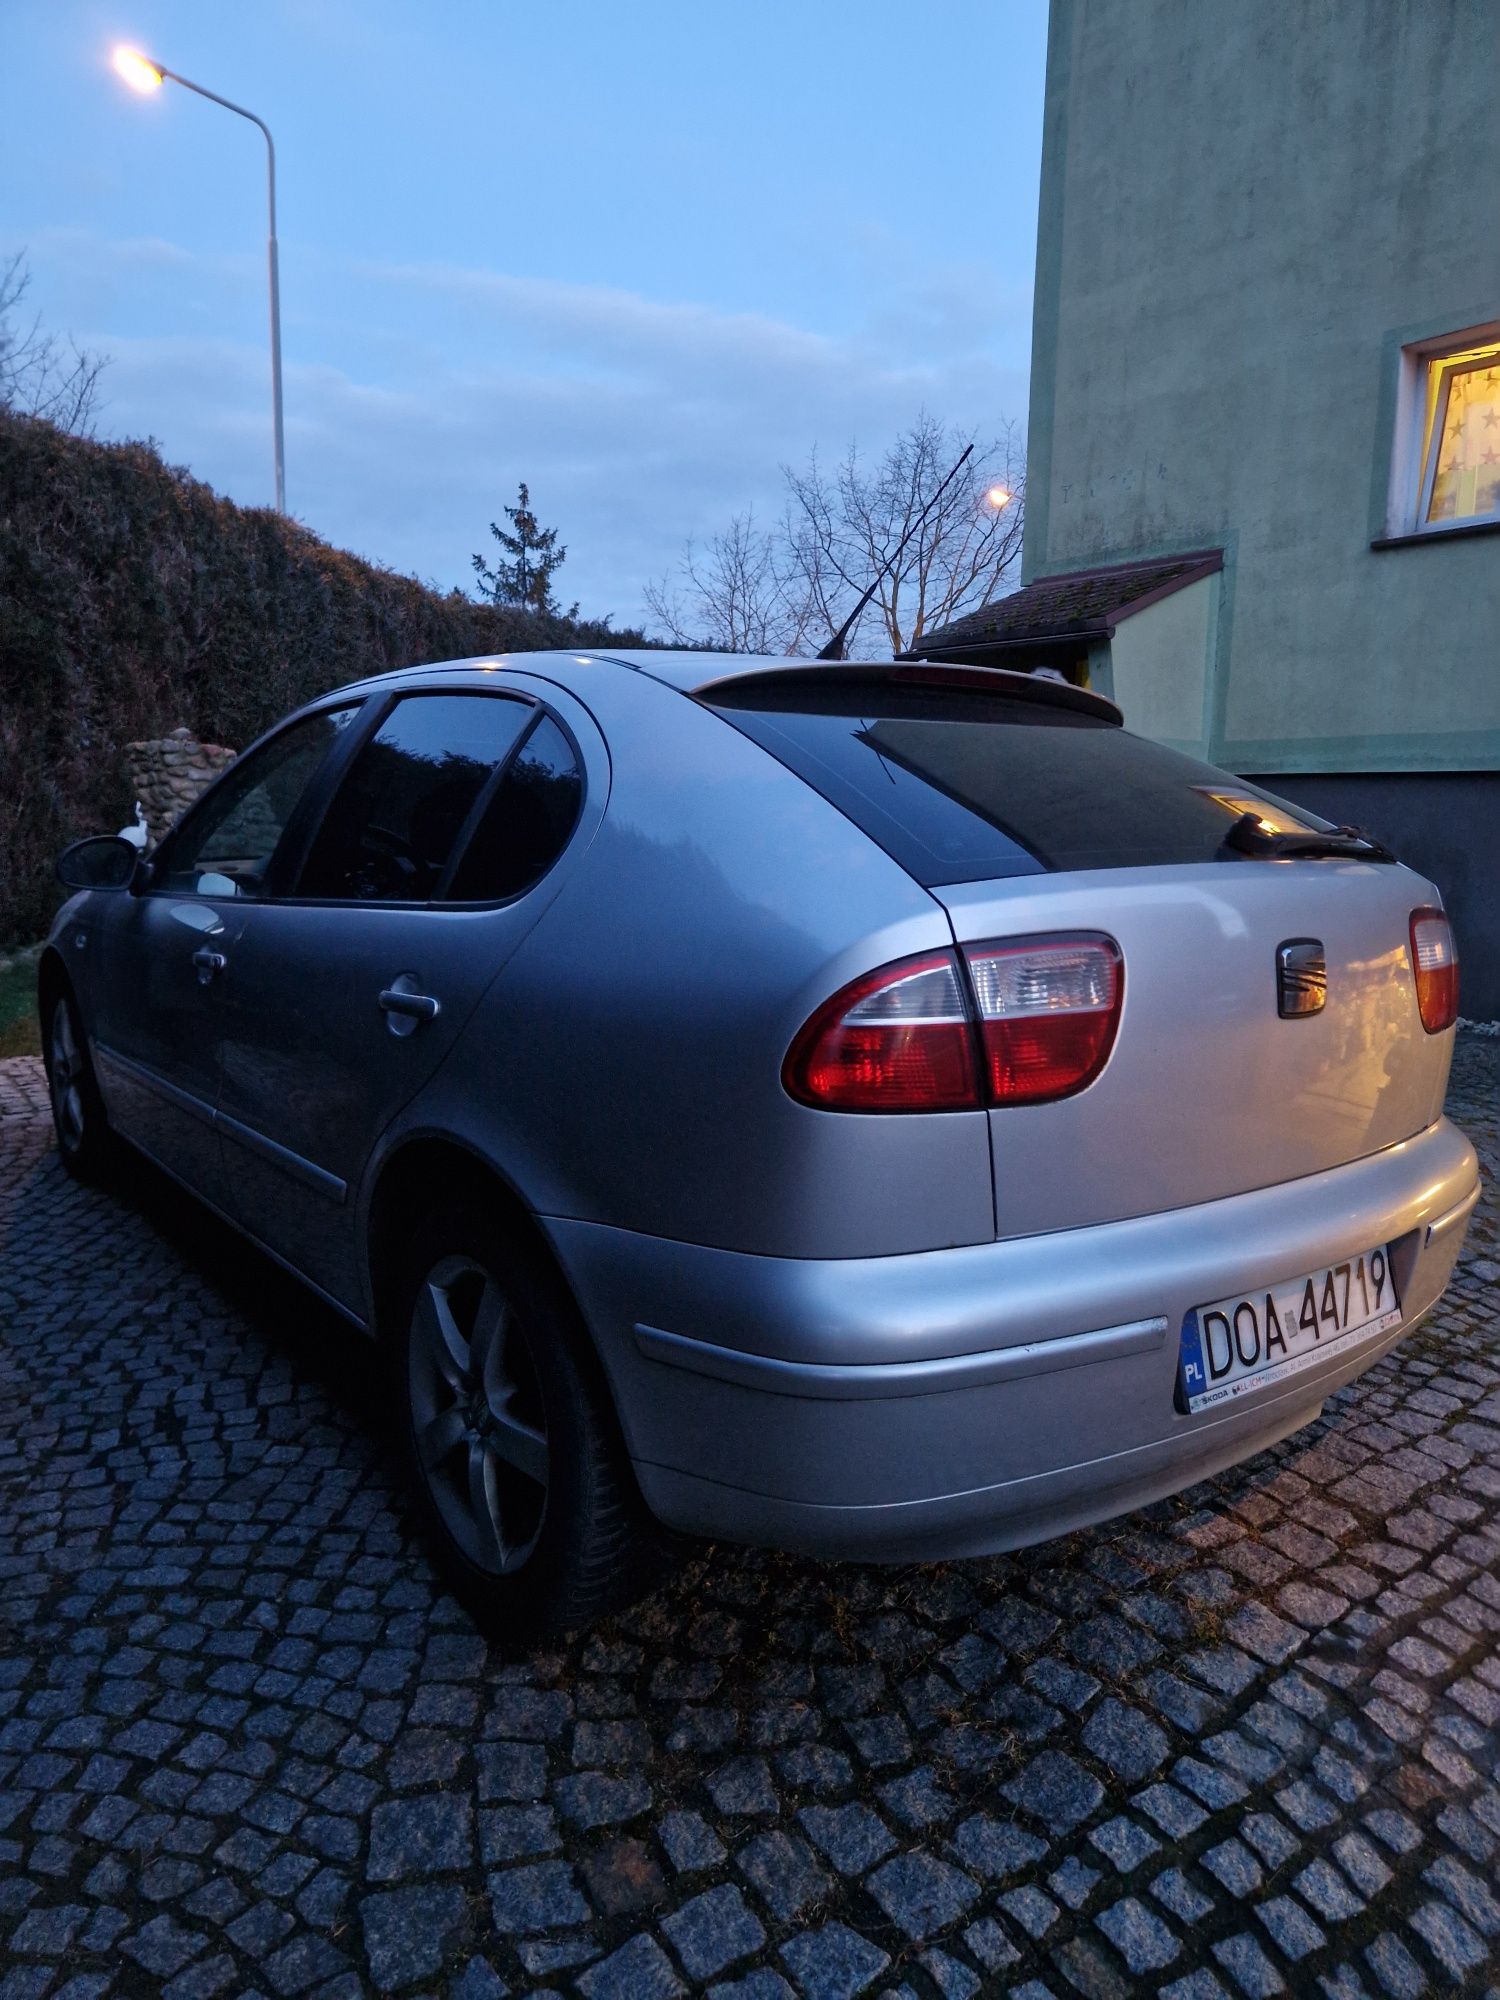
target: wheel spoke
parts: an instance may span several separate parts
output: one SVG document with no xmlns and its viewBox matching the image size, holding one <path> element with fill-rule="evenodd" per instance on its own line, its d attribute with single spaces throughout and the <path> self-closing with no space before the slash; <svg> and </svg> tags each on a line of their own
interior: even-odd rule
<svg viewBox="0 0 1500 2000">
<path fill-rule="evenodd" d="M 468 1464 L 469 1509 L 485 1558 L 491 1561 L 503 1563 L 505 1548 L 497 1516 L 492 1465 L 489 1455 L 479 1441 L 470 1444 Z"/>
<path fill-rule="evenodd" d="M 465 1414 L 459 1406 L 453 1405 L 434 1416 L 424 1427 L 417 1438 L 417 1448 L 423 1464 L 430 1469 L 438 1465 L 454 1448 L 463 1436 L 466 1428 Z"/>
<path fill-rule="evenodd" d="M 464 1386 L 468 1375 L 469 1346 L 455 1321 L 446 1287 L 430 1279 L 423 1286 L 418 1297 L 416 1311 L 417 1323 L 431 1358 L 444 1379 L 455 1389 Z"/>
<path fill-rule="evenodd" d="M 408 1389 L 415 1456 L 430 1496 L 446 1527 L 470 1560 L 491 1573 L 508 1574 L 526 1563 L 537 1543 L 548 1504 L 549 1445 L 527 1330 L 513 1308 L 506 1283 L 483 1259 L 461 1250 L 435 1260 L 415 1291 L 408 1351 Z"/>
<path fill-rule="evenodd" d="M 495 1457 L 544 1489 L 548 1483 L 549 1451 L 547 1439 L 541 1432 L 521 1423 L 513 1416 L 503 1412 L 495 1416 L 486 1437 L 486 1445 Z"/>
<path fill-rule="evenodd" d="M 503 1384 L 504 1346 L 510 1318 L 510 1309 L 505 1294 L 492 1278 L 487 1277 L 476 1313 L 468 1350 L 468 1366 L 471 1379 L 482 1385 L 487 1395 L 493 1395 Z"/>
</svg>

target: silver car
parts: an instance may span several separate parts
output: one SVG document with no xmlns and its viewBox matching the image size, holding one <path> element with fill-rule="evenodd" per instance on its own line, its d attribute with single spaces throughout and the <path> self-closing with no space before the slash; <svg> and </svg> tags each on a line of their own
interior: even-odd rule
<svg viewBox="0 0 1500 2000">
<path fill-rule="evenodd" d="M 145 860 L 121 840 L 79 842 L 59 864 L 71 887 L 41 964 L 44 1041 L 61 1153 L 73 1173 L 98 1173 L 126 1139 L 304 1279 L 379 1344 L 417 1503 L 452 1582 L 493 1626 L 516 1636 L 582 1624 L 640 1587 L 668 1529 L 837 1557 L 913 1560 L 975 1555 L 1036 1541 L 1156 1500 L 1286 1437 L 1432 1309 L 1449 1279 L 1479 1188 L 1474 1150 L 1442 1114 L 1457 1006 L 1455 946 L 1436 891 L 1365 836 L 1315 820 L 1234 777 L 1129 734 L 1098 695 L 1022 673 L 917 664 L 830 664 L 658 652 L 473 659 L 379 676 L 308 705 L 241 756 Z"/>
</svg>

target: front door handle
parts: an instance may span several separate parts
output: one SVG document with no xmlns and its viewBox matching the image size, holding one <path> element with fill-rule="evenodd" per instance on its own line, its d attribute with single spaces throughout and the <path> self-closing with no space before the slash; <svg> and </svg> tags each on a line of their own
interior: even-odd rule
<svg viewBox="0 0 1500 2000">
<path fill-rule="evenodd" d="M 380 992 L 377 1003 L 387 1016 L 387 1025 L 392 1033 L 402 1036 L 413 1034 L 417 1026 L 436 1019 L 441 1011 L 440 1000 L 417 990 L 417 980 L 414 974 L 403 973 L 394 980 L 391 986 Z"/>
<path fill-rule="evenodd" d="M 192 962 L 197 971 L 199 983 L 203 985 L 209 984 L 213 978 L 227 967 L 228 960 L 224 954 L 204 945 L 192 954 Z"/>
</svg>

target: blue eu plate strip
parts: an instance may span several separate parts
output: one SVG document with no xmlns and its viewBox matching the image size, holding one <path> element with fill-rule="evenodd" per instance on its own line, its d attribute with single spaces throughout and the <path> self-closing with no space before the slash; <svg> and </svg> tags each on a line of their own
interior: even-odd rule
<svg viewBox="0 0 1500 2000">
<path fill-rule="evenodd" d="M 1179 1366 L 1179 1377 L 1184 1396 L 1189 1399 L 1203 1393 L 1209 1385 L 1203 1361 L 1197 1311 L 1189 1310 L 1184 1319 L 1181 1336 Z"/>
</svg>

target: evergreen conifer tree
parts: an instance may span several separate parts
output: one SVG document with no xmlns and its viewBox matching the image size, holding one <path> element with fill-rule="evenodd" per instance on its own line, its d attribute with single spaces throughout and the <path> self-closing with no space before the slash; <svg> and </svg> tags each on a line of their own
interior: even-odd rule
<svg viewBox="0 0 1500 2000">
<path fill-rule="evenodd" d="M 490 567 L 478 552 L 472 558 L 481 594 L 497 605 L 507 605 L 549 615 L 576 615 L 578 606 L 562 614 L 553 594 L 552 577 L 566 558 L 566 547 L 559 547 L 557 528 L 542 529 L 530 504 L 528 484 L 520 482 L 517 506 L 503 509 L 513 531 L 502 530 L 496 522 L 489 525 L 504 554 Z"/>
</svg>

